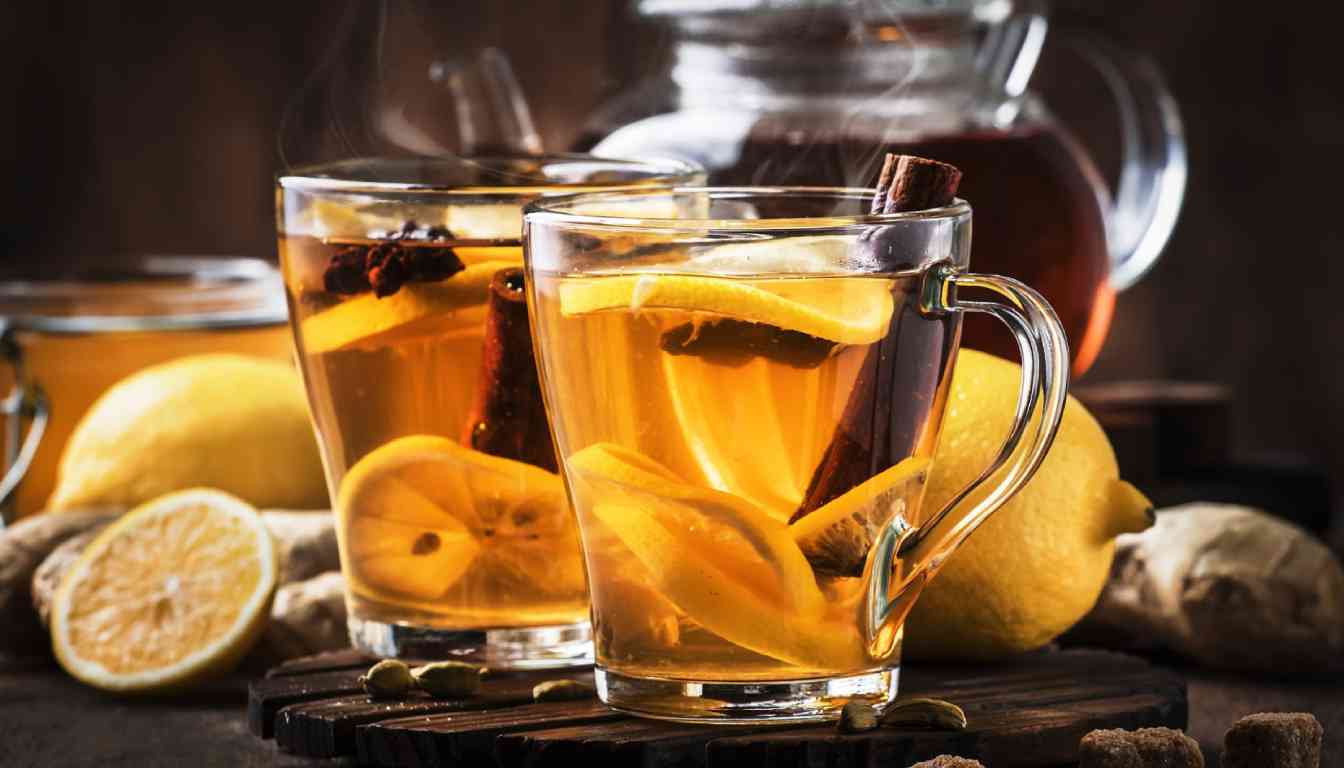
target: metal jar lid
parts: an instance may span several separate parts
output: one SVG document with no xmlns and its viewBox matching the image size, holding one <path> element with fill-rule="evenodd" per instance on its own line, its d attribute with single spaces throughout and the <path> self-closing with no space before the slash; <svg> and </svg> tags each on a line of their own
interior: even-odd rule
<svg viewBox="0 0 1344 768">
<path fill-rule="evenodd" d="M 142 331 L 199 330 L 261 327 L 283 324 L 287 317 L 283 282 L 277 269 L 266 261 L 253 258 L 218 258 L 171 256 L 147 256 L 125 268 L 87 270 L 63 277 L 0 277 L 0 328 L 51 333 L 88 333 Z"/>
</svg>

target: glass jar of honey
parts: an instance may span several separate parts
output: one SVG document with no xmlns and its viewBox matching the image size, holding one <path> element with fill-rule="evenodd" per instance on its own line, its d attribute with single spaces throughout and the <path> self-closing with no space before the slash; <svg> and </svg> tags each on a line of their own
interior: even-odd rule
<svg viewBox="0 0 1344 768">
<path fill-rule="evenodd" d="M 93 403 L 113 384 L 148 366 L 189 355 L 222 352 L 281 358 L 291 357 L 282 282 L 276 269 L 264 260 L 245 258 L 154 257 L 144 257 L 125 268 L 93 270 L 55 278 L 41 274 L 10 273 L 0 278 L 0 353 L 8 365 L 0 366 L 0 392 L 9 392 L 0 405 L 4 420 L 4 463 L 0 470 L 0 516 L 6 523 L 41 510 L 55 485 L 59 460 L 67 438 Z"/>
</svg>

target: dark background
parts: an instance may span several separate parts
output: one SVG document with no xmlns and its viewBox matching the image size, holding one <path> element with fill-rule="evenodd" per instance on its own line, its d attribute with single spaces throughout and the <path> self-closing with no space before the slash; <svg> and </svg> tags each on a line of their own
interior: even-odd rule
<svg viewBox="0 0 1344 768">
<path fill-rule="evenodd" d="M 1344 467 L 1344 318 L 1332 289 L 1344 230 L 1336 182 L 1344 125 L 1335 26 L 1300 3 L 1280 11 L 1235 11 L 1230 3 L 1154 0 L 1122 2 L 1056 2 L 1053 29 L 1098 34 L 1154 57 L 1183 108 L 1190 153 L 1190 180 L 1181 221 L 1162 261 L 1144 281 L 1120 297 L 1109 342 L 1084 383 L 1157 378 L 1216 382 L 1232 393 L 1231 450 L 1242 459 L 1319 466 L 1335 478 Z M 121 4 L 56 1 L 7 5 L 0 13 L 0 87 L 11 96 L 7 199 L 3 203 L 0 261 L 53 272 L 148 252 L 243 253 L 274 258 L 272 176 L 282 164 L 277 150 L 281 113 L 328 55 L 344 3 L 307 0 L 271 3 Z M 511 56 L 549 149 L 566 148 L 595 107 L 639 73 L 647 37 L 636 35 L 621 0 L 559 3 L 534 1 L 428 4 L 422 33 L 447 46 L 499 45 Z M 1076 104 L 1056 103 L 1060 113 L 1087 112 Z M 1038 84 L 1052 94 L 1048 76 Z"/>
</svg>

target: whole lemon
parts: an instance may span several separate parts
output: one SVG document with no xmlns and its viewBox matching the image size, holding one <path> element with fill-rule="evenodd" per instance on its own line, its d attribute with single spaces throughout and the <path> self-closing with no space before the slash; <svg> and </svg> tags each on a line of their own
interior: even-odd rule
<svg viewBox="0 0 1344 768">
<path fill-rule="evenodd" d="M 906 624 L 905 651 L 906 658 L 993 659 L 1044 646 L 1091 610 L 1108 577 L 1117 534 L 1142 531 L 1152 524 L 1152 504 L 1132 486 L 1119 479 L 1116 457 L 1101 427 L 1079 402 L 1070 397 L 1056 438 L 1041 468 L 1026 486 L 973 533 L 951 557 L 920 596 Z M 932 465 L 923 508 L 925 516 L 932 515 L 990 464 L 1011 427 L 1019 386 L 1020 366 L 978 351 L 962 350 L 956 363 L 941 437 Z M 984 498 L 984 487 L 970 499 Z"/>
<path fill-rule="evenodd" d="M 54 510 L 103 505 L 135 506 L 174 490 L 209 486 L 234 495 L 257 507 L 324 508 L 328 503 L 322 467 L 299 376 L 291 365 L 275 360 L 225 354 L 190 356 L 143 369 L 112 386 L 92 406 L 74 430 L 61 456 L 56 487 L 47 507 Z"/>
</svg>

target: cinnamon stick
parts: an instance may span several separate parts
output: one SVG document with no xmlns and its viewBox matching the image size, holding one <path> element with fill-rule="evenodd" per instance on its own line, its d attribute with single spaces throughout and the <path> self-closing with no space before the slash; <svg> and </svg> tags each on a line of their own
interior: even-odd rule
<svg viewBox="0 0 1344 768">
<path fill-rule="evenodd" d="M 888 338 L 868 351 L 833 436 L 811 478 L 802 503 L 789 519 L 792 523 L 850 490 L 890 465 L 891 420 L 892 370 L 894 350 Z M 952 165 L 914 156 L 887 154 L 883 165 L 871 209 L 874 214 L 906 212 L 946 206 L 953 201 L 962 173 Z M 899 324 L 894 324 L 892 334 L 898 332 Z"/>
<path fill-rule="evenodd" d="M 533 350 L 524 291 L 524 273 L 519 267 L 497 271 L 491 280 L 486 321 L 482 364 L 477 396 L 462 437 L 463 444 L 488 454 L 524 462 L 552 472 L 557 472 L 556 453 L 548 427 Z"/>
</svg>

